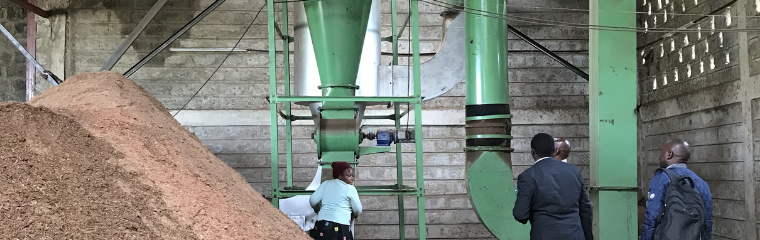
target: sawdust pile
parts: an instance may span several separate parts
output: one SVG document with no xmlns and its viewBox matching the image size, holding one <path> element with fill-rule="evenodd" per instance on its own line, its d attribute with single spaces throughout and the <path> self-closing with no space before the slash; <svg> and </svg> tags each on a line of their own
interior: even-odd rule
<svg viewBox="0 0 760 240">
<path fill-rule="evenodd" d="M 309 239 L 297 225 L 253 190 L 240 175 L 213 155 L 197 137 L 179 125 L 158 101 L 136 84 L 117 73 L 106 72 L 77 75 L 37 97 L 29 104 L 0 103 L 0 239 L 205 239 Z"/>
</svg>

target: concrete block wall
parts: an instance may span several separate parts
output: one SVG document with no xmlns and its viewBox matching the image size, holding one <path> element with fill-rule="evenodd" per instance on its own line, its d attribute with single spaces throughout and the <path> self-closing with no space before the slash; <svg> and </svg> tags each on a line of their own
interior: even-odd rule
<svg viewBox="0 0 760 240">
<path fill-rule="evenodd" d="M 693 151 L 691 159 L 687 165 L 710 184 L 714 203 L 714 239 L 757 239 L 756 192 L 754 188 L 758 173 L 753 159 L 754 137 L 750 134 L 756 126 L 753 122 L 757 114 L 750 105 L 757 96 L 749 70 L 757 68 L 757 64 L 748 61 L 743 56 L 758 51 L 747 48 L 749 42 L 737 30 L 744 19 L 739 17 L 742 7 L 746 5 L 747 11 L 755 15 L 754 1 L 700 0 L 674 0 L 668 1 L 647 0 L 639 2 L 640 27 L 674 29 L 684 27 L 689 33 L 680 32 L 672 34 L 649 32 L 639 34 L 639 101 L 642 109 L 639 114 L 640 128 L 639 175 L 640 185 L 645 193 L 659 163 L 660 147 L 670 138 L 679 137 L 691 143 Z M 696 21 L 695 25 L 686 25 L 692 21 Z"/>
<path fill-rule="evenodd" d="M 752 100 L 752 141 L 753 145 L 758 146 L 760 143 L 760 98 L 756 98 Z M 752 182 L 753 182 L 752 186 L 756 189 L 760 186 L 760 172 L 758 172 L 760 169 L 760 149 L 755 148 L 752 155 L 753 165 Z M 755 230 L 760 236 L 760 222 L 756 222 L 755 226 Z M 760 191 L 755 191 L 755 199 L 759 199 L 760 199 Z M 758 210 L 756 207 L 755 212 L 756 216 L 758 216 Z M 756 204 L 760 205 L 760 203 L 756 200 Z"/>
<path fill-rule="evenodd" d="M 757 93 L 760 85 L 760 33 L 750 31 L 747 35 L 748 52 L 746 61 L 749 69 L 745 75 L 749 76 L 748 84 L 742 86 L 752 93 L 747 97 L 752 99 L 752 120 L 751 124 L 752 132 L 753 167 L 752 176 L 752 187 L 756 189 L 754 193 L 756 206 L 755 211 L 756 220 L 755 225 L 756 236 L 760 236 L 760 221 L 757 221 L 757 216 L 760 216 L 760 191 L 756 190 L 760 187 L 760 148 L 756 147 L 760 145 L 760 94 Z M 747 17 L 747 28 L 756 28 L 760 27 L 760 1 L 748 1 L 744 12 Z"/>
<path fill-rule="evenodd" d="M 166 50 L 131 78 L 158 98 L 173 113 L 187 103 L 187 107 L 176 116 L 179 121 L 202 139 L 217 156 L 239 172 L 260 193 L 269 197 L 271 190 L 269 113 L 267 101 L 269 74 L 267 53 L 261 52 L 234 53 L 192 101 L 188 101 L 225 57 L 226 53 L 205 53 L 171 52 Z M 534 133 L 545 132 L 570 139 L 573 149 L 569 162 L 579 165 L 588 180 L 588 86 L 586 81 L 510 34 L 509 76 L 511 101 L 514 118 L 513 137 L 515 176 L 531 166 L 529 142 Z M 464 167 L 464 81 L 446 95 L 423 103 L 425 179 L 428 233 L 430 239 L 494 239 L 477 217 L 467 195 Z M 65 47 L 66 57 L 56 60 L 65 65 L 66 76 L 97 70 L 153 4 L 155 0 L 119 1 L 72 0 L 67 17 Z M 263 1 L 229 0 L 174 43 L 171 47 L 232 47 L 263 5 Z M 171 0 L 114 69 L 122 73 L 213 1 L 207 0 L 175 1 Z M 515 21 L 511 24 L 587 72 L 588 62 L 588 31 Z M 398 208 L 396 197 L 367 196 L 361 198 L 367 211 L 357 224 L 357 239 L 398 239 Z M 577 0 L 509 1 L 510 14 L 525 17 L 559 20 L 575 23 L 588 23 L 588 13 L 576 9 L 588 9 L 588 2 Z M 297 185 L 306 186 L 316 172 L 315 146 L 310 137 L 313 127 L 310 122 L 298 122 L 294 127 L 293 141 L 294 157 L 294 180 Z M 357 172 L 356 185 L 396 184 L 395 158 L 393 154 L 379 154 L 360 158 L 361 167 Z M 439 46 L 441 34 L 442 7 L 420 2 L 421 52 L 433 52 Z M 267 50 L 266 11 L 263 11 L 239 47 Z M 415 236 L 417 232 L 416 200 L 409 198 L 405 201 L 406 209 L 407 236 Z M 404 177 L 412 186 L 415 175 L 413 146 L 403 146 Z M 390 35 L 390 1 L 382 1 L 382 37 Z M 399 0 L 399 26 L 403 23 L 409 4 Z M 367 129 L 391 127 L 388 122 L 367 121 Z M 281 154 L 279 180 L 285 181 L 285 156 Z M 408 51 L 408 44 L 403 40 L 399 45 L 401 52 Z M 391 52 L 391 45 L 383 42 L 382 51 Z M 382 56 L 382 64 L 390 64 L 391 56 Z M 385 108 L 372 107 L 371 112 L 388 112 Z M 277 79 L 283 81 L 283 68 L 278 68 Z M 305 107 L 295 107 L 296 112 L 306 114 Z M 411 31 L 406 29 L 402 38 L 407 39 Z M 406 57 L 400 57 L 401 65 L 409 61 Z M 280 129 L 279 137 L 284 140 L 284 131 Z M 284 142 L 280 142 L 280 152 L 284 150 Z M 559 10 L 555 8 L 568 8 L 577 10 Z"/>
<path fill-rule="evenodd" d="M 5 37 L 0 35 L 0 101 L 14 101 L 25 102 L 25 85 L 26 59 Z M 0 5 L 0 23 L 20 42 L 25 46 L 26 42 L 26 36 L 27 16 L 26 11 L 14 4 L 3 2 Z"/>
</svg>

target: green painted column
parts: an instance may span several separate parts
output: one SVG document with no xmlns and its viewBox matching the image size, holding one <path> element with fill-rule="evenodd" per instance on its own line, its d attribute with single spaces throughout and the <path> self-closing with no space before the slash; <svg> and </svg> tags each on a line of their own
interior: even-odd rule
<svg viewBox="0 0 760 240">
<path fill-rule="evenodd" d="M 276 63 L 276 52 L 275 29 L 274 0 L 267 0 L 268 30 L 268 45 L 269 49 L 268 53 L 269 61 L 269 76 L 270 80 L 269 85 L 269 98 L 276 98 L 277 94 Z M 278 139 L 278 126 L 277 122 L 278 118 L 277 111 L 277 103 L 271 100 L 270 105 L 270 141 L 271 147 L 270 151 L 271 159 L 271 176 L 279 176 L 279 164 L 278 160 L 279 156 Z M 279 196 L 276 194 L 279 189 L 279 177 L 271 177 L 271 181 L 272 197 L 271 201 L 274 207 L 279 208 Z"/>
<path fill-rule="evenodd" d="M 637 184 L 637 119 L 635 113 L 637 94 L 637 82 L 636 33 L 629 31 L 592 30 L 590 32 L 590 94 L 589 105 L 591 169 L 591 196 L 594 203 L 594 225 L 595 239 L 609 239 L 632 240 L 637 238 L 637 193 L 635 188 Z M 590 25 L 636 28 L 635 14 L 626 14 L 636 11 L 636 0 L 590 0 Z"/>
<path fill-rule="evenodd" d="M 292 142 L 292 134 L 287 134 L 292 132 L 292 122 L 287 120 L 285 126 L 286 130 L 286 171 L 287 187 L 293 187 L 293 165 Z M 283 70 L 285 82 L 284 87 L 284 96 L 290 96 L 291 92 L 290 88 L 291 84 L 290 71 L 290 54 L 283 54 Z M 281 4 L 282 12 L 282 29 L 288 29 L 289 21 L 289 17 L 288 4 Z M 289 53 L 289 36 L 283 39 L 283 53 Z M 292 111 L 292 101 L 285 104 L 285 115 L 291 115 Z"/>
<path fill-rule="evenodd" d="M 500 239 L 521 240 L 529 238 L 529 226 L 513 220 L 512 211 L 516 197 L 514 186 L 511 158 L 511 117 L 509 108 L 507 50 L 507 22 L 503 19 L 506 14 L 506 0 L 469 0 L 464 3 L 469 12 L 465 13 L 466 33 L 466 149 L 466 164 L 468 192 L 474 207 L 480 219 L 494 236 Z M 485 17 L 483 12 L 493 13 Z"/>
</svg>

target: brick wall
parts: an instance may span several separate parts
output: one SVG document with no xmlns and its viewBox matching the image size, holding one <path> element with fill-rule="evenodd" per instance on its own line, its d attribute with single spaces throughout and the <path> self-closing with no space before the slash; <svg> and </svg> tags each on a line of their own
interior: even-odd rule
<svg viewBox="0 0 760 240">
<path fill-rule="evenodd" d="M 748 32 L 748 62 L 750 79 L 755 84 L 751 90 L 754 92 L 752 103 L 752 124 L 753 156 L 754 164 L 752 184 L 755 189 L 755 201 L 756 207 L 755 212 L 755 216 L 760 216 L 760 191 L 756 190 L 760 187 L 760 148 L 756 147 L 760 145 L 760 99 L 757 93 L 758 89 L 757 80 L 760 79 L 760 33 L 756 32 Z M 745 13 L 747 16 L 747 28 L 760 28 L 760 1 L 753 0 L 748 2 Z M 758 236 L 760 236 L 760 223 L 756 217 L 755 230 Z"/>
<path fill-rule="evenodd" d="M 270 195 L 270 141 L 267 103 L 269 72 L 267 54 L 261 52 L 233 53 L 219 71 L 178 116 L 179 120 L 204 141 L 217 156 L 234 168 L 250 182 L 252 187 L 266 196 Z M 535 133 L 544 132 L 569 139 L 574 149 L 569 161 L 581 167 L 584 177 L 588 179 L 588 86 L 586 81 L 513 36 L 509 34 L 510 100 L 515 118 L 513 122 L 515 176 L 531 165 L 529 140 Z M 467 195 L 464 167 L 464 121 L 443 120 L 432 117 L 436 113 L 446 116 L 464 116 L 464 82 L 443 96 L 423 103 L 425 175 L 428 234 L 430 239 L 493 239 L 473 210 Z M 150 0 L 128 1 L 73 0 L 69 9 L 66 45 L 66 75 L 96 71 L 154 3 Z M 176 110 L 186 103 L 221 62 L 227 53 L 194 53 L 165 51 L 131 78 L 155 96 L 170 110 Z M 177 41 L 171 47 L 232 47 L 262 5 L 264 1 L 229 0 Z M 213 1 L 187 1 L 170 1 L 114 69 L 122 73 Z M 588 31 L 545 26 L 521 22 L 510 23 L 585 71 L 588 66 L 587 44 Z M 397 202 L 395 197 L 366 196 L 361 199 L 367 211 L 357 225 L 357 239 L 396 239 L 398 226 Z M 296 185 L 305 186 L 315 175 L 315 146 L 310 137 L 313 126 L 297 124 L 294 128 L 294 176 Z M 361 157 L 362 165 L 357 174 L 357 185 L 394 184 L 396 178 L 395 159 L 392 153 Z M 441 34 L 441 7 L 420 3 L 421 52 L 431 52 L 437 49 Z M 586 12 L 523 8 L 510 8 L 510 14 L 528 17 L 587 23 L 588 17 Z M 266 12 L 262 13 L 241 43 L 241 48 L 267 49 Z M 586 1 L 549 0 L 529 1 L 509 2 L 509 5 L 587 9 Z M 408 197 L 406 204 L 407 236 L 415 236 L 417 231 L 416 201 Z M 414 180 L 414 155 L 412 146 L 404 146 L 404 179 Z M 383 0 L 382 37 L 390 35 L 390 2 Z M 399 1 L 400 25 L 408 11 L 407 4 Z M 406 42 L 401 40 L 400 51 L 409 51 Z M 382 56 L 382 64 L 390 64 L 391 56 Z M 391 52 L 391 45 L 384 42 L 382 51 Z M 278 80 L 282 81 L 282 69 L 278 68 Z M 407 28 L 402 38 L 408 38 L 410 32 Z M 285 180 L 283 168 L 278 179 Z M 406 64 L 407 58 L 401 57 L 400 64 Z M 384 127 L 388 125 L 372 125 L 367 128 Z M 284 168 L 284 154 L 279 161 Z"/>
<path fill-rule="evenodd" d="M 25 75 L 26 61 L 24 57 L 4 36 L 0 35 L 0 101 L 25 101 Z M 26 38 L 26 12 L 16 5 L 5 2 L 0 2 L 0 22 L 21 44 L 25 46 Z"/>
<path fill-rule="evenodd" d="M 681 28 L 693 20 L 697 23 L 684 28 L 693 31 L 688 33 L 679 32 L 669 36 L 664 33 L 643 33 L 639 35 L 639 99 L 642 106 L 640 116 L 640 184 L 646 190 L 659 162 L 659 148 L 670 138 L 679 137 L 691 143 L 693 154 L 687 166 L 708 182 L 712 190 L 714 205 L 714 239 L 754 239 L 754 222 L 755 214 L 749 214 L 748 208 L 755 203 L 748 203 L 748 176 L 752 176 L 752 168 L 747 168 L 746 162 L 751 156 L 746 149 L 752 144 L 748 131 L 744 105 L 750 103 L 741 97 L 743 84 L 740 60 L 740 38 L 737 32 L 739 19 L 737 5 L 727 0 L 675 0 L 667 1 L 647 0 L 640 3 L 640 28 Z"/>
<path fill-rule="evenodd" d="M 760 99 L 756 98 L 752 100 L 752 140 L 754 145 L 757 146 L 760 144 Z M 754 160 L 753 179 L 752 178 L 753 185 L 757 190 L 760 185 L 760 172 L 757 171 L 760 170 L 760 149 L 755 148 L 752 155 L 752 159 Z M 756 221 L 754 230 L 760 235 L 760 223 Z M 756 195 L 754 199 L 760 199 L 760 191 L 756 191 L 755 193 Z M 755 209 L 756 213 L 755 217 L 758 216 L 758 209 Z M 756 206 L 760 204 L 757 200 L 756 201 Z"/>
<path fill-rule="evenodd" d="M 756 146 L 760 146 L 760 107 L 760 99 L 754 97 L 752 104 L 753 104 L 752 111 L 752 138 L 754 147 L 753 157 L 754 161 L 753 182 L 754 189 L 760 188 L 760 160 L 760 150 Z M 760 75 L 760 33 L 754 32 L 748 33 L 749 59 L 748 58 L 750 68 L 749 73 L 753 81 L 758 79 Z M 756 28 L 760 27 L 760 1 L 750 1 L 746 10 L 747 17 L 752 17 L 747 19 L 747 28 Z M 755 190 L 755 194 L 756 212 L 755 216 L 760 216 L 760 207 L 760 191 Z M 755 230 L 758 236 L 760 236 L 760 221 L 755 221 Z M 757 92 L 757 87 L 755 87 L 754 91 Z"/>
</svg>

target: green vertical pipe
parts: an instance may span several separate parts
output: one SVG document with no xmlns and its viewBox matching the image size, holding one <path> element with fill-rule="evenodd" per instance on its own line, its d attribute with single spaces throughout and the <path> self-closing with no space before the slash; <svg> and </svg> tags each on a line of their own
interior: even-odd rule
<svg viewBox="0 0 760 240">
<path fill-rule="evenodd" d="M 392 14 L 391 12 L 392 26 L 392 44 L 393 44 L 392 48 L 393 54 L 392 65 L 398 65 L 398 38 L 399 38 L 397 29 L 398 27 L 397 23 L 398 25 L 397 16 L 398 18 L 397 9 L 397 0 L 391 0 L 391 8 Z"/>
<path fill-rule="evenodd" d="M 272 184 L 271 184 L 273 196 L 272 197 L 272 203 L 275 207 L 279 207 L 279 198 L 276 194 L 279 188 L 279 184 L 278 145 L 278 127 L 277 122 L 278 118 L 277 111 L 277 105 L 273 100 L 270 104 L 270 124 L 271 154 L 271 176 Z M 269 85 L 270 99 L 276 99 L 277 95 L 276 88 L 276 56 L 275 27 L 274 0 L 267 0 L 268 29 L 269 43 L 269 71 L 270 83 Z"/>
<path fill-rule="evenodd" d="M 637 194 L 634 188 L 637 184 L 637 119 L 634 111 L 636 107 L 637 91 L 636 33 L 628 31 L 592 30 L 590 32 L 590 89 L 589 93 L 591 174 L 591 187 L 600 187 L 590 193 L 594 202 L 594 230 L 596 239 L 611 239 L 632 240 L 637 238 Z M 618 14 L 622 12 L 636 12 L 636 0 L 590 0 L 590 24 L 608 26 L 630 28 L 636 27 L 636 19 L 634 14 Z M 610 187 L 623 190 L 609 190 Z"/>
<path fill-rule="evenodd" d="M 413 59 L 413 70 L 414 92 L 415 96 L 419 100 L 414 104 L 415 112 L 415 142 L 416 164 L 416 185 L 420 192 L 417 198 L 418 204 L 419 240 L 425 240 L 427 235 L 426 227 L 425 206 L 425 196 L 423 164 L 422 125 L 421 90 L 420 67 L 421 63 L 420 56 L 420 49 L 418 0 L 410 0 L 411 28 L 412 41 Z"/>
<path fill-rule="evenodd" d="M 465 15 L 467 43 L 466 72 L 466 105 L 493 104 L 509 104 L 508 90 L 507 47 L 507 40 L 506 36 L 507 26 L 506 20 L 478 13 L 467 13 Z M 499 15 L 506 15 L 506 0 L 466 0 L 465 7 L 474 11 L 490 12 Z"/>
<path fill-rule="evenodd" d="M 506 0 L 468 0 L 463 4 L 472 12 L 465 13 L 466 35 L 466 101 L 467 133 L 466 164 L 468 192 L 479 218 L 494 236 L 502 240 L 517 240 L 528 239 L 530 228 L 512 219 L 511 214 L 516 196 L 513 179 L 510 142 L 509 117 L 508 66 L 507 23 L 504 17 L 507 13 Z M 484 135 L 490 135 L 494 138 L 483 139 L 473 138 Z M 471 11 L 488 12 L 487 16 Z"/>
<path fill-rule="evenodd" d="M 404 195 L 398 195 L 399 233 L 399 239 L 404 240 L 405 238 L 405 216 Z M 398 188 L 403 188 L 403 170 L 402 147 L 400 143 L 396 143 L 396 149 L 397 173 L 397 180 Z M 395 121 L 395 127 L 397 130 L 401 128 L 400 106 L 399 103 L 394 103 Z"/>
<path fill-rule="evenodd" d="M 284 96 L 290 96 L 290 88 L 291 84 L 290 73 L 289 39 L 288 24 L 288 3 L 282 3 L 282 28 L 286 36 L 283 40 L 283 65 L 285 82 L 284 91 Z M 293 184 L 292 142 L 292 125 L 290 120 L 286 120 L 286 164 L 287 186 L 292 188 Z M 285 112 L 287 116 L 291 116 L 291 111 L 292 101 L 285 104 Z"/>
</svg>

